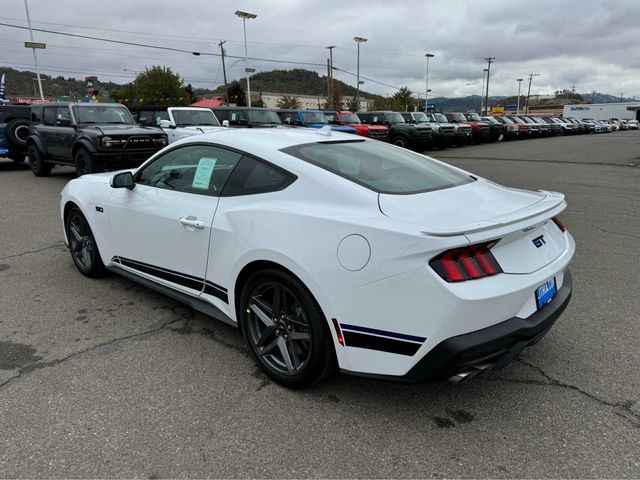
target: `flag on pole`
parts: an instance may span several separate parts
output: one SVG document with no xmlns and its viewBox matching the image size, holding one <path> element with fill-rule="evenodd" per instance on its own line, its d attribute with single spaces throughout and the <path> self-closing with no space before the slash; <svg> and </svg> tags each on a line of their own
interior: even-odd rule
<svg viewBox="0 0 640 480">
<path fill-rule="evenodd" d="M 5 74 L 2 74 L 2 76 L 0 80 L 0 103 L 4 103 L 5 101 Z"/>
</svg>

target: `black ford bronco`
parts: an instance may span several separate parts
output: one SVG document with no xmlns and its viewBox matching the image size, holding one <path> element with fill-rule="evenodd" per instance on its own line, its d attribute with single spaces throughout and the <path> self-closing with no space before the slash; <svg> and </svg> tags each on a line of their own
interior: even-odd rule
<svg viewBox="0 0 640 480">
<path fill-rule="evenodd" d="M 161 129 L 152 127 L 142 127 L 137 125 L 126 107 L 118 104 L 84 103 L 53 103 L 31 106 L 29 134 L 26 142 L 30 167 L 35 176 L 48 176 L 53 166 L 58 164 L 75 166 L 77 175 L 117 169 L 137 167 L 157 151 L 168 144 L 167 136 Z"/>
</svg>

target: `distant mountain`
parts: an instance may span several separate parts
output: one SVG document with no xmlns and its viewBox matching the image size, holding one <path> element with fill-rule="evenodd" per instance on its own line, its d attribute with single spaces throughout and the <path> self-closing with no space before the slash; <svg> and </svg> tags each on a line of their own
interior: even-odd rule
<svg viewBox="0 0 640 480">
<path fill-rule="evenodd" d="M 5 67 L 0 67 L 0 77 L 5 74 L 6 97 L 16 97 L 39 96 L 36 73 L 31 71 L 21 71 Z M 40 74 L 45 97 L 59 97 L 63 96 L 78 97 L 84 97 L 86 94 L 86 87 L 84 79 L 79 80 L 71 77 L 65 78 L 61 76 L 55 77 L 48 75 Z M 120 86 L 112 82 L 99 83 L 99 88 L 100 96 Z"/>
</svg>

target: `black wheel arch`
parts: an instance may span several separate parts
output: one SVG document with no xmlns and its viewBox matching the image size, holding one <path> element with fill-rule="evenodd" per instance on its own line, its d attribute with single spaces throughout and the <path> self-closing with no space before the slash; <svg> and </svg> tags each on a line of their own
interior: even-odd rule
<svg viewBox="0 0 640 480">
<path fill-rule="evenodd" d="M 85 138 L 79 138 L 74 144 L 72 148 L 72 157 L 74 158 L 80 149 L 88 150 L 87 151 L 89 154 L 97 152 L 95 146 L 92 142 Z"/>
<path fill-rule="evenodd" d="M 47 147 L 46 149 L 46 144 L 39 136 L 35 135 L 31 135 L 27 138 L 26 143 L 27 150 L 31 145 L 34 145 L 39 151 L 43 156 L 46 156 L 48 152 Z"/>
</svg>

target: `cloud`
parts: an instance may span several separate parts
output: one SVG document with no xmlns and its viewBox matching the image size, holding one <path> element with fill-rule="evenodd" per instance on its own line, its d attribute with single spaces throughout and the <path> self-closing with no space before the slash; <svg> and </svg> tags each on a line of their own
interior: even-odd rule
<svg viewBox="0 0 640 480">
<path fill-rule="evenodd" d="M 101 9 L 89 8 L 82 0 L 29 0 L 34 27 L 207 52 L 219 52 L 218 42 L 223 38 L 228 55 L 244 56 L 242 21 L 233 14 L 236 8 L 258 14 L 258 19 L 246 21 L 249 56 L 295 62 L 326 63 L 328 45 L 335 45 L 334 65 L 351 72 L 356 72 L 356 35 L 369 38 L 361 47 L 361 75 L 394 86 L 406 85 L 416 92 L 425 92 L 425 52 L 436 54 L 430 63 L 431 96 L 479 95 L 485 56 L 497 57 L 492 67 L 491 94 L 512 95 L 518 92 L 516 78 L 525 78 L 530 73 L 537 73 L 531 93 L 548 93 L 575 85 L 579 92 L 595 90 L 611 93 L 640 96 L 640 83 L 636 20 L 640 17 L 640 1 L 620 0 L 614 3 L 591 0 L 490 0 L 474 1 L 430 0 L 346 2 L 337 0 L 201 1 L 160 2 L 149 0 L 101 4 Z M 101 80 L 129 81 L 132 74 L 122 69 L 137 70 L 156 64 L 171 66 L 187 81 L 198 87 L 214 87 L 223 82 L 219 57 L 198 56 L 36 33 L 36 40 L 47 41 L 48 47 L 38 55 L 46 73 L 80 77 L 96 73 Z M 21 46 L 29 33 L 0 26 L 0 46 L 3 63 L 28 70 L 32 62 L 31 52 Z M 24 24 L 24 0 L 4 0 L 2 22 Z M 260 71 L 276 68 L 292 68 L 296 65 L 253 60 L 252 65 Z M 242 76 L 244 62 L 231 58 L 227 63 L 230 79 Z M 391 95 L 394 89 L 365 80 L 364 90 Z M 355 77 L 337 72 L 335 77 L 355 85 Z M 326 74 L 325 66 L 307 67 Z"/>
</svg>

